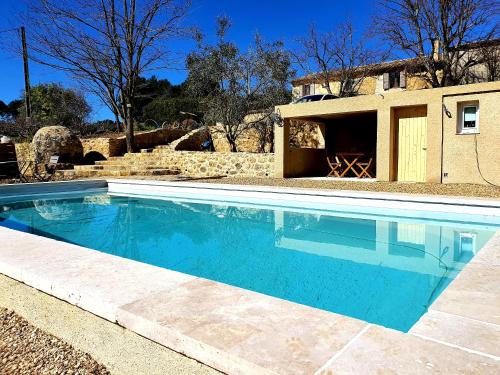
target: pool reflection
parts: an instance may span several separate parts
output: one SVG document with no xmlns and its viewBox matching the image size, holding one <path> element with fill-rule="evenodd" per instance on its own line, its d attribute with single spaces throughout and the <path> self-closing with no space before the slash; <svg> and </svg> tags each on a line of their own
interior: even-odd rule
<svg viewBox="0 0 500 375">
<path fill-rule="evenodd" d="M 477 226 L 460 223 L 439 223 L 400 218 L 396 221 L 370 216 L 314 212 L 283 211 L 231 205 L 216 205 L 177 201 L 164 201 L 136 198 L 96 195 L 79 198 L 16 203 L 4 206 L 0 211 L 0 225 L 50 237 L 154 265 L 233 285 L 315 307 L 351 316 L 405 331 L 423 314 L 429 305 L 488 239 L 494 233 Z"/>
</svg>

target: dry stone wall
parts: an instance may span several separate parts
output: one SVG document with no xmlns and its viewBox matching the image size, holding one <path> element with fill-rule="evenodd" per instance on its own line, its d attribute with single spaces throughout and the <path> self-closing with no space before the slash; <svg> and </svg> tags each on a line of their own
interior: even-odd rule
<svg viewBox="0 0 500 375">
<path fill-rule="evenodd" d="M 137 149 L 151 148 L 158 145 L 163 145 L 180 138 L 189 132 L 188 130 L 171 128 L 167 128 L 163 129 L 158 129 L 150 131 L 136 133 L 134 137 L 135 144 Z M 89 138 L 81 140 L 84 150 L 84 155 L 92 151 L 97 152 L 104 156 L 106 158 L 123 155 L 126 151 L 126 139 L 124 135 L 116 138 L 108 138 L 104 137 L 100 138 Z"/>
<path fill-rule="evenodd" d="M 25 142 L 23 143 L 16 143 L 15 146 L 17 160 L 24 160 L 22 161 L 29 160 L 33 160 L 36 158 L 35 157 L 31 143 Z"/>
<path fill-rule="evenodd" d="M 222 176 L 245 177 L 261 177 L 272 176 L 274 171 L 274 154 L 268 153 L 264 154 L 248 153 L 229 153 L 207 152 L 185 151 L 173 151 L 157 154 L 158 165 L 166 169 L 177 170 L 183 175 L 197 177 L 211 177 Z M 151 157 L 151 154 L 145 157 Z"/>
<path fill-rule="evenodd" d="M 261 135 L 255 128 L 248 128 L 243 130 L 241 134 L 236 141 L 237 148 L 239 152 L 243 152 L 256 153 L 260 152 Z M 218 152 L 231 153 L 231 146 L 227 140 L 221 125 L 214 125 L 209 127 L 215 150 Z M 265 151 L 270 152 L 272 142 L 268 139 L 265 143 Z"/>
</svg>

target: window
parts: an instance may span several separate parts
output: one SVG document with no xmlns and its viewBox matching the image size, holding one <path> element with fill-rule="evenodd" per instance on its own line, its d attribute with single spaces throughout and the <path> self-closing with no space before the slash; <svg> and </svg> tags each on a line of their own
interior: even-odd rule
<svg viewBox="0 0 500 375">
<path fill-rule="evenodd" d="M 302 96 L 312 95 L 311 94 L 311 85 L 309 84 L 305 85 L 303 85 L 302 88 Z"/>
<path fill-rule="evenodd" d="M 400 87 L 400 72 L 390 72 L 389 75 L 389 80 L 390 88 L 396 88 Z"/>
<path fill-rule="evenodd" d="M 455 231 L 455 235 L 458 241 L 457 241 L 454 253 L 453 260 L 456 262 L 466 262 L 470 260 L 477 252 L 476 243 L 476 233 L 463 232 L 457 233 Z"/>
<path fill-rule="evenodd" d="M 466 134 L 475 133 L 479 133 L 479 105 L 476 103 L 472 104 L 470 103 L 462 104 L 462 108 L 459 123 L 459 133 Z"/>
<path fill-rule="evenodd" d="M 383 88 L 384 90 L 388 90 L 394 88 L 406 88 L 406 73 L 403 71 L 392 71 L 394 72 L 384 73 L 383 76 Z"/>
</svg>

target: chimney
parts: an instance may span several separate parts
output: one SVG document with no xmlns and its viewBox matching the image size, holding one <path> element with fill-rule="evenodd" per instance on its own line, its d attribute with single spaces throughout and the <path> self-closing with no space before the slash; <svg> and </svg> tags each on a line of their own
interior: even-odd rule
<svg viewBox="0 0 500 375">
<path fill-rule="evenodd" d="M 435 38 L 437 39 L 432 39 L 433 48 L 432 53 L 433 59 L 434 61 L 438 61 L 440 58 L 440 43 L 439 39 Z"/>
</svg>

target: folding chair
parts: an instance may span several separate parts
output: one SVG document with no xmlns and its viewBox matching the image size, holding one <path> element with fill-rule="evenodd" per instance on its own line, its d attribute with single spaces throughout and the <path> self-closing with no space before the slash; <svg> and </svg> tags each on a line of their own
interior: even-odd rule
<svg viewBox="0 0 500 375">
<path fill-rule="evenodd" d="M 361 172 L 354 170 L 358 178 L 365 178 L 363 177 L 373 178 L 373 177 L 370 172 L 370 168 L 373 162 L 373 157 L 370 157 L 368 161 L 366 162 L 357 162 L 356 165 L 360 168 Z"/>
<path fill-rule="evenodd" d="M 50 157 L 49 161 L 50 162 L 43 165 L 44 170 L 43 174 L 38 173 L 38 168 L 36 167 L 34 168 L 36 172 L 34 175 L 36 179 L 40 181 L 47 182 L 51 180 L 55 173 L 57 168 L 57 165 L 59 161 L 59 157 L 58 155 L 54 155 Z"/>
<path fill-rule="evenodd" d="M 327 176 L 328 177 L 333 177 L 331 176 L 340 177 L 340 173 L 342 172 L 342 164 L 339 159 L 338 156 L 330 157 L 332 156 L 327 156 L 327 161 L 329 165 L 331 170 Z"/>
</svg>

